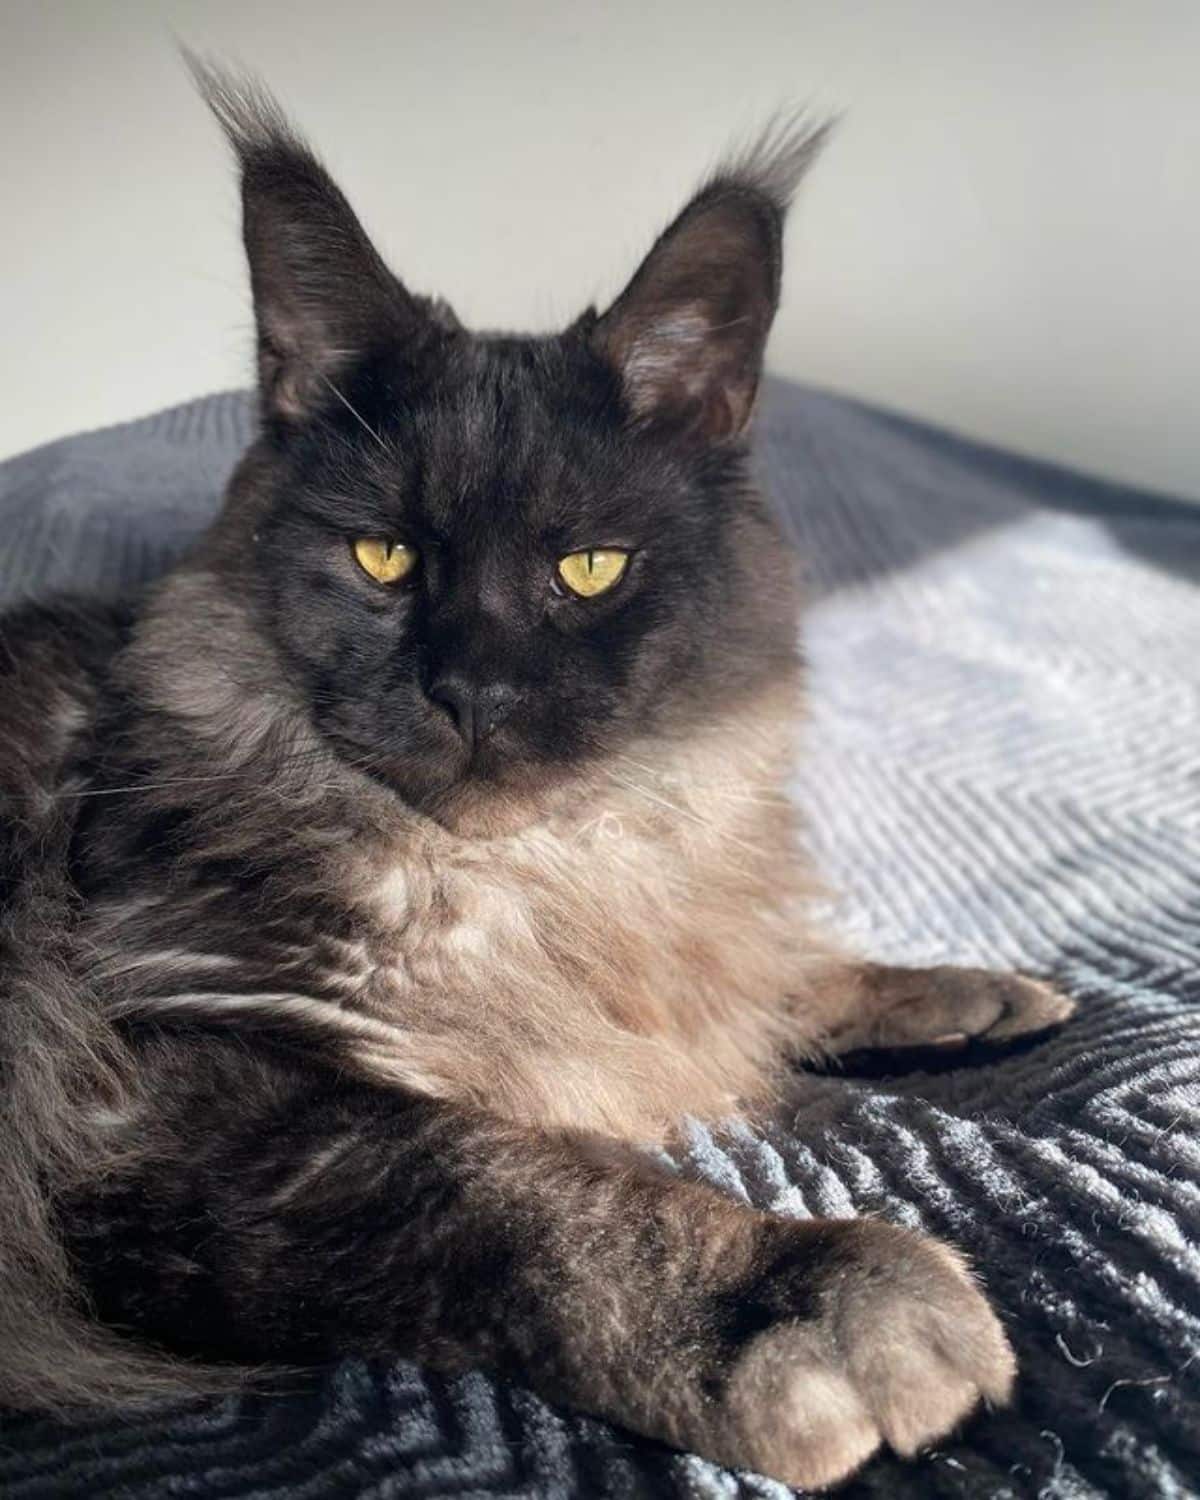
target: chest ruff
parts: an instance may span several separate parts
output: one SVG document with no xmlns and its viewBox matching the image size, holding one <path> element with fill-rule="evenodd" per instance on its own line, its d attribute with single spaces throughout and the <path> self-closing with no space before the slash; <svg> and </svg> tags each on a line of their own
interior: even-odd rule
<svg viewBox="0 0 1200 1500">
<path fill-rule="evenodd" d="M 577 1127 L 645 1139 L 686 1113 L 716 1118 L 769 1091 L 776 1076 L 785 1025 L 784 998 L 795 986 L 806 949 L 804 871 L 795 849 L 790 808 L 780 790 L 790 752 L 788 720 L 782 716 L 754 727 L 724 725 L 651 760 L 643 749 L 593 773 L 575 805 L 509 837 L 477 842 L 426 831 L 396 859 L 375 861 L 360 898 L 363 937 L 345 977 L 347 1003 L 373 1017 L 402 1025 L 425 1056 L 432 1091 L 464 1099 L 524 1122 Z"/>
<path fill-rule="evenodd" d="M 427 818 L 377 822 L 337 837 L 323 827 L 318 852 L 280 858 L 255 908 L 235 889 L 148 890 L 93 919 L 89 940 L 101 991 L 117 1014 L 198 1016 L 218 1027 L 262 1024 L 336 1042 L 337 1054 L 376 1080 L 490 1110 L 516 1122 L 591 1131 L 643 1141 L 659 1137 L 685 1114 L 716 1119 L 767 1096 L 779 1074 L 784 1040 L 804 1042 L 788 1001 L 817 948 L 806 921 L 811 885 L 796 848 L 791 807 L 783 791 L 792 760 L 795 695 L 780 691 L 772 701 L 683 738 L 641 743 L 561 785 L 552 805 L 503 836 L 464 837 Z"/>
</svg>

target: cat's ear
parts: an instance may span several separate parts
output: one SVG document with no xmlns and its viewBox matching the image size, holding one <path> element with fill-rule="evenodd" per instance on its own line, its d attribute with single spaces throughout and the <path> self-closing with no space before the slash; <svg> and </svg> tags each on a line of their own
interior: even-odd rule
<svg viewBox="0 0 1200 1500">
<path fill-rule="evenodd" d="M 741 435 L 749 421 L 760 376 L 767 337 L 778 305 L 781 279 L 783 223 L 792 195 L 828 133 L 828 127 L 770 129 L 753 148 L 718 170 L 659 238 L 627 287 L 608 311 L 590 327 L 591 347 L 617 371 L 628 410 L 639 423 L 661 424 L 703 443 L 719 443 Z"/>
<path fill-rule="evenodd" d="M 297 422 L 330 400 L 340 373 L 381 342 L 411 346 L 414 355 L 434 328 L 454 325 L 449 308 L 412 296 L 384 264 L 338 186 L 290 124 L 271 95 L 257 83 L 184 54 L 201 92 L 234 147 L 241 169 L 244 241 L 250 270 L 256 322 L 260 391 L 265 413 L 284 422 Z"/>
</svg>

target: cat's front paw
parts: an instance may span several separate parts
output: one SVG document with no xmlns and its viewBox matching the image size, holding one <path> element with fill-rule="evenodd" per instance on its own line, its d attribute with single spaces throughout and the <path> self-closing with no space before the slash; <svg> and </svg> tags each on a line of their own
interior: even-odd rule
<svg viewBox="0 0 1200 1500">
<path fill-rule="evenodd" d="M 829 1037 L 830 1050 L 838 1053 L 865 1050 L 955 1049 L 971 1043 L 999 1046 L 1049 1031 L 1065 1022 L 1075 1012 L 1075 1003 L 1047 984 L 1022 975 L 948 966 L 916 969 L 867 964 L 861 971 L 862 1002 Z"/>
<path fill-rule="evenodd" d="M 806 1488 L 819 1489 L 846 1479 L 883 1444 L 908 1457 L 951 1431 L 981 1403 L 1001 1404 L 1009 1400 L 1016 1364 L 1002 1327 L 956 1253 L 937 1241 L 885 1223 L 863 1220 L 823 1224 L 816 1262 L 811 1226 L 781 1226 L 768 1277 L 744 1313 L 748 1318 L 770 1316 L 769 1326 L 747 1339 L 724 1392 L 721 1460 Z M 796 1250 L 789 1251 L 787 1229 L 791 1228 Z"/>
</svg>

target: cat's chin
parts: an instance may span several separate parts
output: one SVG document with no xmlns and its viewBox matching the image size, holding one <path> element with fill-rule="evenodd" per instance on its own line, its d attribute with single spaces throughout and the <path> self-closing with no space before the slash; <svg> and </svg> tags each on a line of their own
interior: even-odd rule
<svg viewBox="0 0 1200 1500">
<path fill-rule="evenodd" d="M 469 773 L 417 801 L 420 810 L 448 831 L 459 837 L 480 840 L 510 836 L 544 819 L 553 806 L 566 778 L 546 766 L 510 765 L 500 774 L 486 775 Z"/>
<path fill-rule="evenodd" d="M 469 781 L 461 782 L 441 793 L 421 810 L 449 832 L 461 838 L 484 840 L 512 835 L 536 822 L 543 812 L 542 799 L 530 793 L 485 782 Z"/>
</svg>

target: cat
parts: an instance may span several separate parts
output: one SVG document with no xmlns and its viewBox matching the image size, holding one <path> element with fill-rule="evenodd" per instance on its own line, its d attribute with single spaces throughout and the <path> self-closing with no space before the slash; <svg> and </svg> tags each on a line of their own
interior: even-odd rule
<svg viewBox="0 0 1200 1500">
<path fill-rule="evenodd" d="M 544 338 L 469 333 L 445 302 L 411 293 L 387 268 L 325 169 L 260 86 L 192 60 L 200 85 L 237 153 L 256 326 L 261 427 L 209 532 L 164 579 L 134 600 L 30 604 L 0 623 L 0 1060 L 6 1081 L 0 1120 L 0 1400 L 58 1411 L 219 1389 L 353 1353 L 413 1357 L 446 1372 L 480 1364 L 572 1405 L 721 1462 L 813 1488 L 843 1480 L 884 1443 L 908 1456 L 1012 1389 L 1014 1362 L 1000 1324 L 958 1253 L 930 1238 L 875 1219 L 795 1221 L 755 1211 L 669 1173 L 642 1148 L 669 1139 L 681 1116 L 760 1115 L 781 1094 L 793 1060 L 865 1049 L 1002 1041 L 1060 1024 L 1072 1004 L 1039 981 L 972 970 L 887 968 L 841 952 L 814 922 L 816 889 L 784 790 L 802 709 L 795 565 L 750 474 L 750 431 L 767 338 L 779 302 L 784 213 L 825 132 L 778 129 L 716 171 L 664 232 L 614 304 Z"/>
</svg>

